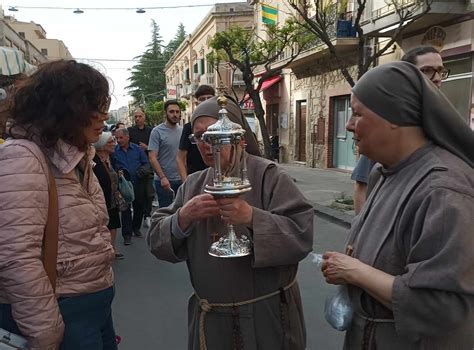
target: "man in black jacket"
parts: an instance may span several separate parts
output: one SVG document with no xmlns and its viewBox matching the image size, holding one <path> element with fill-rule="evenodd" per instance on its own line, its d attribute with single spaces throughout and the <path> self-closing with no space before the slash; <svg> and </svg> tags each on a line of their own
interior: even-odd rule
<svg viewBox="0 0 474 350">
<path fill-rule="evenodd" d="M 146 125 L 146 114 L 141 108 L 137 108 L 134 112 L 135 125 L 128 128 L 130 140 L 130 142 L 136 144 L 148 155 L 148 146 L 151 132 L 152 128 Z M 151 211 L 152 207 L 153 195 L 151 197 L 146 195 L 143 199 L 144 203 L 144 226 L 149 227 L 150 223 Z M 153 178 L 151 178 L 144 176 L 142 180 L 143 184 L 145 188 L 153 188 Z"/>
</svg>

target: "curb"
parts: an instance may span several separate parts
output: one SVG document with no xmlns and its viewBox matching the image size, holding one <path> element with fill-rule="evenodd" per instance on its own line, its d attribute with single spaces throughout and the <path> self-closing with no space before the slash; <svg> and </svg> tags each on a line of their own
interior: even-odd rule
<svg viewBox="0 0 474 350">
<path fill-rule="evenodd" d="M 351 223 L 354 217 L 353 216 L 337 210 L 314 202 L 312 202 L 313 207 L 316 215 L 320 216 L 330 221 L 341 225 L 347 228 L 351 228 Z"/>
</svg>

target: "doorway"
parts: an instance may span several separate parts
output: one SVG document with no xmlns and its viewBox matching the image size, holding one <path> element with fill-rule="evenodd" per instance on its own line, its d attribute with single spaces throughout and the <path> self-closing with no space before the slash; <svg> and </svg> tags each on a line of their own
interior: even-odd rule
<svg viewBox="0 0 474 350">
<path fill-rule="evenodd" d="M 333 167 L 348 170 L 353 170 L 356 163 L 356 153 L 355 144 L 353 140 L 352 133 L 346 130 L 346 124 L 351 116 L 350 95 L 333 98 L 333 116 L 332 114 L 334 128 L 333 149 Z"/>
<path fill-rule="evenodd" d="M 269 133 L 270 136 L 274 136 L 278 135 L 279 121 L 279 104 L 268 104 L 266 108 L 266 119 L 267 129 Z"/>
<path fill-rule="evenodd" d="M 307 101 L 297 101 L 296 111 L 297 121 L 297 126 L 296 124 L 297 132 L 297 138 L 296 142 L 297 150 L 297 161 L 306 162 L 306 128 L 307 106 Z"/>
</svg>

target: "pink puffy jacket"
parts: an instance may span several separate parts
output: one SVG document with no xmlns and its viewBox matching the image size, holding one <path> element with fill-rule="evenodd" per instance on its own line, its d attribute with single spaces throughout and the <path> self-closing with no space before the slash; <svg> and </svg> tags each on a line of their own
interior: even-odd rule
<svg viewBox="0 0 474 350">
<path fill-rule="evenodd" d="M 114 255 L 110 240 L 110 233 L 107 228 L 108 216 L 102 190 L 92 170 L 90 151 L 88 156 L 74 147 L 59 140 L 55 150 L 48 154 L 58 191 L 59 221 L 56 296 L 53 291 L 41 262 L 41 249 L 48 208 L 48 188 L 47 165 L 43 154 L 35 143 L 25 140 L 9 140 L 0 146 L 0 303 L 7 303 L 12 305 L 13 316 L 21 331 L 28 338 L 30 349 L 57 349 L 62 339 L 64 326 L 56 299 L 61 296 L 75 296 L 100 291 L 113 285 L 113 274 L 111 266 Z M 84 170 L 84 178 L 81 184 L 75 170 L 77 165 Z"/>
</svg>

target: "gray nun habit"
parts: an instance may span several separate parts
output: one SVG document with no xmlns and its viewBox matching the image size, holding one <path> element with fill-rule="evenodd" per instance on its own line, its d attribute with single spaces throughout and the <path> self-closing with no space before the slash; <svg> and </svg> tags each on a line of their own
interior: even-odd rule
<svg viewBox="0 0 474 350">
<path fill-rule="evenodd" d="M 402 126 L 421 126 L 430 141 L 400 163 L 390 168 L 377 167 L 381 174 L 359 215 L 355 218 L 349 234 L 348 244 L 353 245 L 353 256 L 370 265 L 395 277 L 392 289 L 392 308 L 388 309 L 359 287 L 349 285 L 349 292 L 355 313 L 350 329 L 346 333 L 344 349 L 424 349 L 437 350 L 474 348 L 474 205 L 473 134 L 441 92 L 419 72 L 415 66 L 405 62 L 395 62 L 377 67 L 365 74 L 352 91 L 364 105 L 391 123 Z"/>
</svg>

